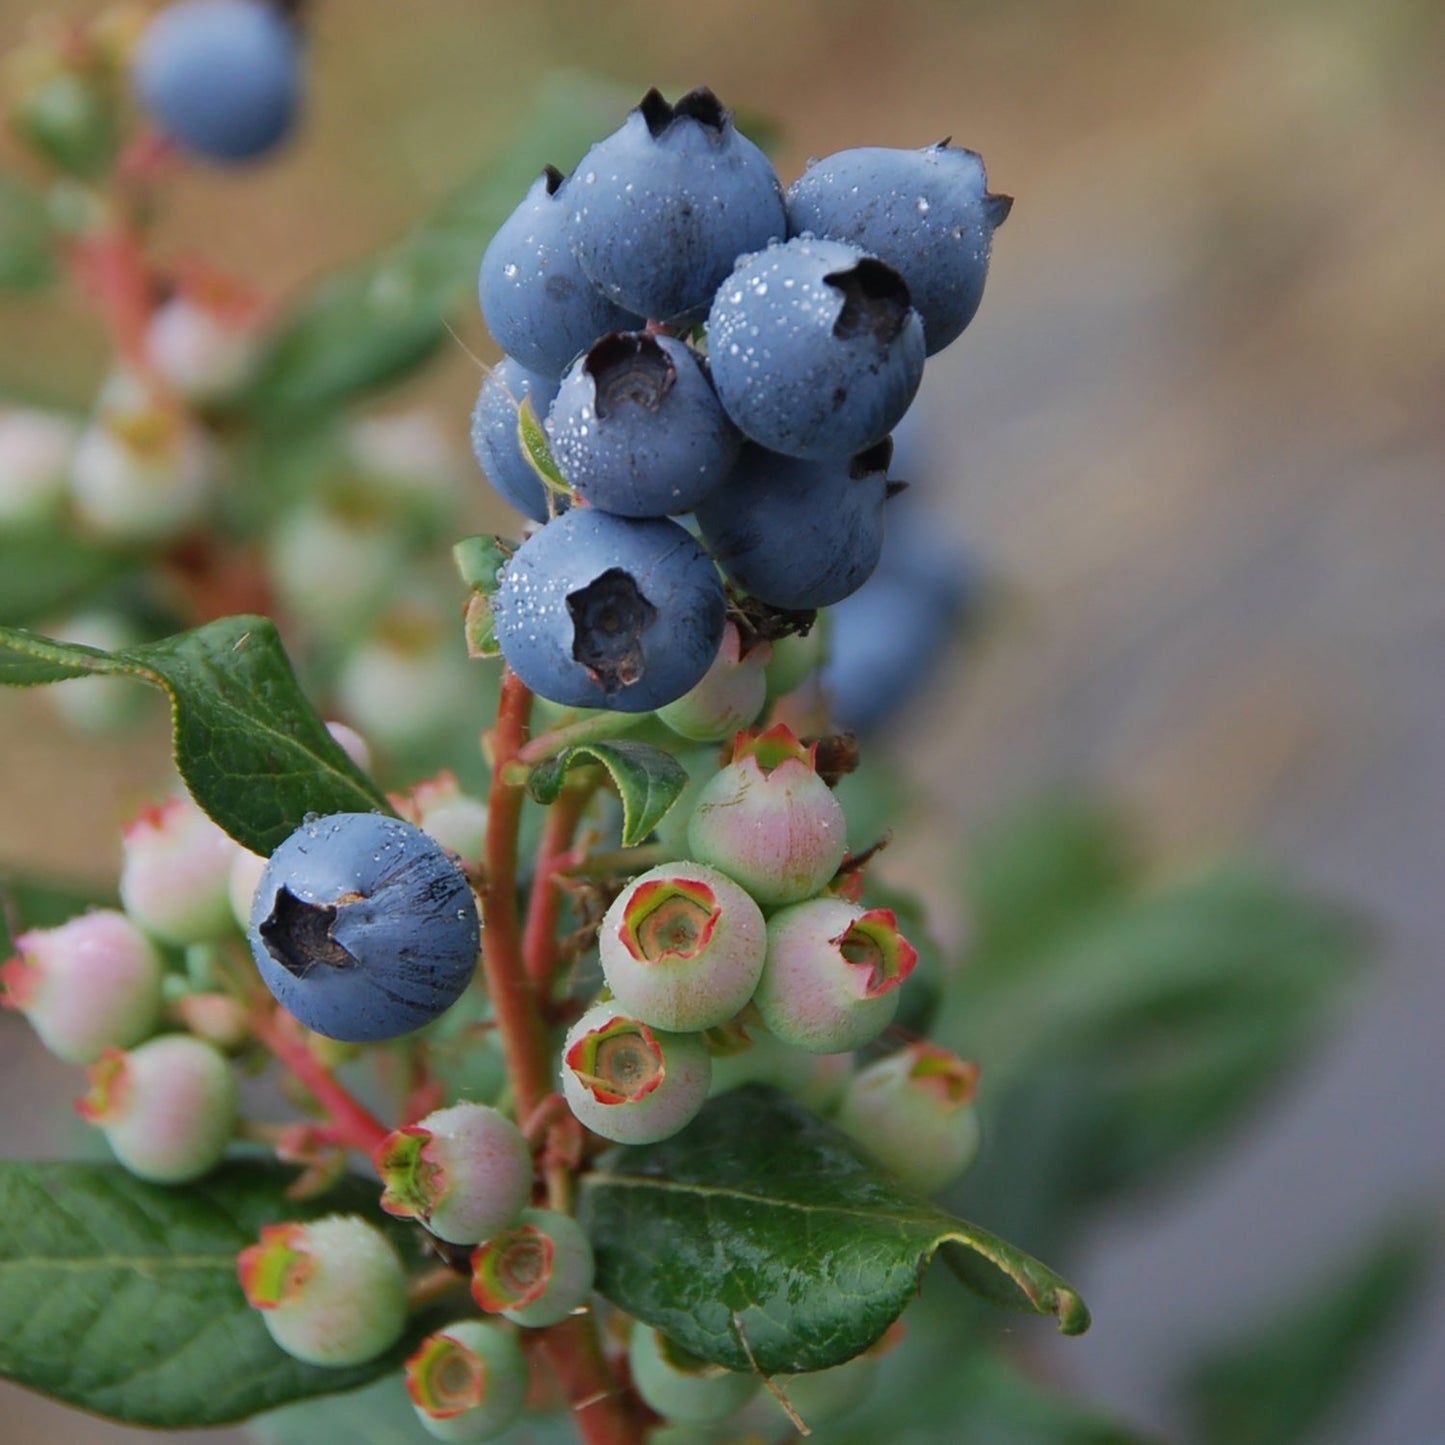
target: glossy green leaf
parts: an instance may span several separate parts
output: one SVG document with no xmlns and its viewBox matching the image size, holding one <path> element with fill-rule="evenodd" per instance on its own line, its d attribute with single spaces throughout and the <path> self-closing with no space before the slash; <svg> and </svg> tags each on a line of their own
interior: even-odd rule
<svg viewBox="0 0 1445 1445">
<path fill-rule="evenodd" d="M 641 843 L 663 818 L 687 785 L 688 775 L 675 756 L 661 748 L 629 739 L 579 744 L 568 748 L 534 769 L 528 779 L 528 790 L 539 803 L 550 804 L 560 793 L 566 772 L 579 766 L 600 765 L 607 770 L 621 800 L 623 811 L 622 845 L 629 847 Z"/>
<path fill-rule="evenodd" d="M 1429 1284 L 1432 1249 L 1429 1231 L 1413 1226 L 1395 1228 L 1306 1299 L 1295 1302 L 1262 1323 L 1252 1322 L 1193 1370 L 1187 1392 L 1203 1439 L 1239 1445 L 1289 1445 L 1310 1439 L 1376 1359 Z"/>
<path fill-rule="evenodd" d="M 282 1403 L 355 1386 L 396 1368 L 408 1342 L 364 1366 L 336 1369 L 308 1366 L 284 1354 L 272 1341 L 258 1313 L 247 1304 L 236 1277 L 236 1255 L 267 1223 L 338 1211 L 362 1213 L 383 1225 L 374 1184 L 351 1180 L 318 1201 L 297 1205 L 282 1195 L 294 1172 L 259 1163 L 227 1165 L 188 1187 L 172 1188 L 144 1183 L 114 1164 L 0 1162 L 0 1373 L 73 1405 L 125 1422 L 156 1427 L 213 1425 L 238 1420 Z"/>
<path fill-rule="evenodd" d="M 462 539 L 452 548 L 454 561 L 463 582 L 470 590 L 488 593 L 495 591 L 501 569 L 515 552 L 516 545 L 501 537 L 490 535 L 477 535 Z"/>
<path fill-rule="evenodd" d="M 897 1188 L 845 1136 L 775 1089 L 750 1084 L 712 1099 L 684 1132 L 659 1144 L 620 1151 L 584 1181 L 579 1210 L 598 1254 L 598 1287 L 611 1301 L 666 1333 L 687 1350 L 735 1370 L 759 1369 L 766 1374 L 826 1368 L 851 1358 L 875 1342 L 915 1296 L 924 1267 L 939 1250 L 965 1283 L 996 1303 L 1056 1316 L 1063 1333 L 1086 1330 L 1089 1315 L 1078 1295 L 1052 1271 L 993 1235 Z"/>
<path fill-rule="evenodd" d="M 517 129 L 482 172 L 398 244 L 377 258 L 331 278 L 302 302 L 282 324 L 242 405 L 269 422 L 290 422 L 396 378 L 426 360 L 446 338 L 445 316 L 452 306 L 473 291 L 481 255 L 494 230 L 511 213 L 545 163 L 568 165 L 616 122 L 625 107 L 619 91 L 601 83 L 566 74 L 549 83 Z"/>
<path fill-rule="evenodd" d="M 53 279 L 54 268 L 51 250 L 51 227 L 44 198 L 30 187 L 10 176 L 0 174 L 0 290 L 16 291 L 33 289 Z"/>
<path fill-rule="evenodd" d="M 554 458 L 547 435 L 532 406 L 530 397 L 523 397 L 518 407 L 518 441 L 521 454 L 529 463 L 543 485 L 551 491 L 570 498 L 575 494 Z"/>
<path fill-rule="evenodd" d="M 180 774 L 200 806 L 232 836 L 252 851 L 268 856 L 310 813 L 388 810 L 386 799 L 338 745 L 301 691 L 273 623 L 259 616 L 227 617 L 159 641 L 109 653 L 11 628 L 0 628 L 0 684 L 33 685 L 93 674 L 132 675 L 167 692 L 172 709 L 174 754 Z"/>
<path fill-rule="evenodd" d="M 67 533 L 47 532 L 0 538 L 0 625 L 23 626 L 76 607 L 98 589 L 113 581 L 131 565 L 128 559 L 113 552 L 97 548 Z"/>
</svg>

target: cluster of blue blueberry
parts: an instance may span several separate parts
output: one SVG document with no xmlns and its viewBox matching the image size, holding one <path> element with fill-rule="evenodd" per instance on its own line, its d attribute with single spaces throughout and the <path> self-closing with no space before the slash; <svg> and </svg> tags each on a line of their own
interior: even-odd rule
<svg viewBox="0 0 1445 1445">
<path fill-rule="evenodd" d="M 697 88 L 671 105 L 653 89 L 616 132 L 592 147 L 570 178 L 548 167 L 485 250 L 478 279 L 482 314 L 506 356 L 484 381 L 473 417 L 473 443 L 482 469 L 511 504 L 541 524 L 504 567 L 492 608 L 498 645 L 510 666 L 533 691 L 562 704 L 640 713 L 668 704 L 694 687 L 717 656 L 730 599 L 720 574 L 784 630 L 856 591 L 876 567 L 881 549 L 892 432 L 918 391 L 925 359 L 958 337 L 979 307 L 994 230 L 1008 216 L 1010 198 L 989 193 L 980 156 L 945 142 L 920 149 L 857 148 L 815 162 L 785 191 L 764 153 L 743 135 L 711 91 Z M 522 405 L 538 417 L 568 494 L 549 493 L 519 432 Z"/>
</svg>

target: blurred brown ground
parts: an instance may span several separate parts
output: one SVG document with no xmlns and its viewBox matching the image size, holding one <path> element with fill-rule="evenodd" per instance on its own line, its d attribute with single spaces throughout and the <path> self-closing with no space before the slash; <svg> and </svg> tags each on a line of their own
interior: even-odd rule
<svg viewBox="0 0 1445 1445">
<path fill-rule="evenodd" d="M 919 3 L 805 0 L 686 6 L 320 0 L 307 136 L 287 158 L 241 177 L 198 174 L 179 189 L 164 248 L 205 252 L 284 290 L 388 238 L 477 166 L 549 67 L 589 67 L 641 89 L 710 83 L 730 104 L 780 119 L 785 180 L 810 156 L 858 143 L 917 145 L 947 135 L 984 153 L 994 186 L 1020 198 L 998 245 L 984 310 L 962 343 L 932 365 L 926 395 L 950 474 L 938 484 L 956 528 L 1012 580 L 1018 599 L 984 657 L 933 697 L 897 753 L 932 788 L 934 834 L 895 851 L 889 863 L 932 886 L 953 929 L 940 836 L 956 841 L 1005 801 L 1059 785 L 1105 790 L 1132 806 L 1158 844 L 1161 871 L 1209 851 L 1246 846 L 1357 906 L 1379 926 L 1382 961 L 1330 1048 L 1210 1166 L 1102 1222 L 1075 1278 L 1095 1312 L 1090 1336 L 1045 1346 L 1048 1370 L 1082 1394 L 1170 1434 L 1164 1381 L 1193 1348 L 1283 1301 L 1396 1205 L 1440 1202 L 1445 1129 L 1434 1110 L 1445 1021 L 1445 909 L 1445 320 L 1440 272 L 1445 255 L 1445 12 L 1429 0 L 1340 3 Z M 114 822 L 165 774 L 163 727 L 151 728 L 140 764 L 133 744 L 78 745 L 57 736 L 38 698 L 0 697 L 0 858 L 106 875 L 115 860 Z M 1438 1292 L 1334 1439 L 1400 1445 L 1436 1438 L 1445 1408 L 1445 1309 Z M 83 401 L 104 360 L 79 309 L 13 302 L 0 309 L 0 380 Z M 33 1058 L 23 1030 L 3 1021 L 4 1151 L 68 1153 L 57 1104 L 75 1091 L 75 1072 Z M 48 1409 L 17 1390 L 3 1393 L 6 1443 L 150 1438 Z M 448 410 L 460 445 L 476 373 L 461 351 L 412 389 Z M 0 45 L 9 48 L 34 5 L 0 0 Z M 458 335 L 485 352 L 481 321 L 465 314 Z"/>
</svg>

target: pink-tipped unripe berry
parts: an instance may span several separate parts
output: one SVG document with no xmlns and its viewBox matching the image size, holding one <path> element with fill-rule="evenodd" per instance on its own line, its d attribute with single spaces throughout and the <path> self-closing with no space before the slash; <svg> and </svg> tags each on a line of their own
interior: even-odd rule
<svg viewBox="0 0 1445 1445">
<path fill-rule="evenodd" d="M 122 829 L 123 860 L 118 892 L 127 913 L 146 930 L 171 943 L 184 944 L 212 941 L 229 935 L 236 927 L 230 900 L 231 874 L 239 846 L 183 792 L 144 809 Z"/>
<path fill-rule="evenodd" d="M 906 1187 L 931 1196 L 965 1172 L 978 1154 L 982 1132 L 973 1102 L 979 1073 L 978 1066 L 928 1042 L 917 1042 L 860 1070 L 848 1084 L 834 1120 L 840 1127 L 860 1142 Z"/>
<path fill-rule="evenodd" d="M 670 1137 L 691 1121 L 706 1100 L 712 1064 L 702 1035 L 655 1030 L 610 1003 L 593 1005 L 569 1030 L 563 1045 L 561 1075 L 565 1100 L 579 1121 L 603 1137 L 620 1143 L 644 1144 Z"/>
<path fill-rule="evenodd" d="M 441 1239 L 458 1244 L 474 1244 L 507 1227 L 530 1201 L 533 1169 L 529 1148 L 516 1125 L 495 1109 L 479 1103 L 464 1102 L 432 1112 L 417 1123 L 393 1131 L 377 1148 L 373 1158 L 385 1187 L 380 1203 L 389 1214 L 417 1219 Z"/>
<path fill-rule="evenodd" d="M 823 897 L 780 910 L 768 923 L 768 956 L 753 1002 L 768 1029 L 782 1040 L 810 1052 L 827 1053 L 857 1049 L 877 1038 L 892 1021 L 898 1005 L 897 989 L 916 964 L 916 951 L 899 932 L 894 913 L 886 908 L 867 909 L 839 898 Z"/>
<path fill-rule="evenodd" d="M 258 1310 L 275 1343 L 289 1355 L 312 1364 L 338 1367 L 362 1363 L 384 1352 L 398 1340 L 406 1323 L 406 1272 L 397 1251 L 379 1230 L 358 1216 L 332 1215 L 306 1222 L 291 1222 L 264 1226 L 258 1243 L 241 1250 L 238 1260 L 238 1276 L 248 1302 Z"/>
<path fill-rule="evenodd" d="M 725 624 L 722 643 L 716 658 L 700 681 L 682 697 L 657 710 L 657 716 L 673 731 L 692 741 L 721 741 L 752 724 L 762 711 L 767 695 L 766 668 L 773 652 L 770 643 L 760 642 L 744 653 L 739 628 L 731 620 Z"/>
<path fill-rule="evenodd" d="M 67 488 L 71 460 L 79 433 L 76 424 L 68 418 L 38 409 L 0 409 L 0 534 L 27 528 L 52 520 L 62 506 Z"/>
<path fill-rule="evenodd" d="M 17 955 L 0 965 L 0 1004 L 24 1013 L 48 1049 L 66 1062 L 86 1065 L 108 1048 L 127 1048 L 147 1038 L 156 1028 L 161 1017 L 163 965 L 154 945 L 123 913 L 109 909 L 89 912 L 55 928 L 29 930 L 15 939 Z"/>
<path fill-rule="evenodd" d="M 527 1393 L 528 1371 L 526 1360 L 513 1330 L 494 1321 L 471 1318 L 458 1321 L 426 1337 L 405 1363 L 405 1386 L 423 1428 L 434 1437 L 446 1441 L 471 1441 L 492 1439 L 508 1430 L 521 1414 Z"/>
<path fill-rule="evenodd" d="M 260 350 L 259 307 L 237 304 L 242 298 L 194 289 L 174 295 L 153 312 L 146 333 L 146 352 L 156 371 L 182 400 L 192 403 L 209 403 L 234 393 L 246 379 Z"/>
<path fill-rule="evenodd" d="M 685 861 L 661 865 L 635 878 L 609 908 L 598 935 L 602 970 L 618 1006 L 653 1027 L 676 1032 L 702 1031 L 727 1021 L 749 1002 L 761 974 L 766 947 L 766 924 L 760 909 L 748 893 L 715 868 Z"/>
<path fill-rule="evenodd" d="M 816 895 L 834 875 L 846 852 L 846 825 L 841 805 L 815 769 L 815 746 L 804 746 L 786 726 L 779 724 L 757 735 L 740 734 L 732 760 L 703 787 L 688 825 L 688 845 L 696 858 L 717 868 L 743 886 L 761 904 L 769 907 L 798 901 Z"/>
<path fill-rule="evenodd" d="M 585 1302 L 591 1291 L 595 1274 L 595 1263 L 590 1243 L 574 1217 L 555 1211 L 535 1208 L 523 1210 L 517 1223 L 483 1242 L 471 1255 L 473 1297 L 481 1308 L 527 1327 L 546 1327 L 559 1321 Z"/>
<path fill-rule="evenodd" d="M 689 1355 L 660 1332 L 639 1321 L 634 1324 L 629 1345 L 629 1367 L 635 1389 L 648 1405 L 668 1420 L 699 1425 L 722 1421 L 746 1404 L 758 1390 L 761 1381 L 754 1375 L 733 1371 Z"/>
<path fill-rule="evenodd" d="M 81 1116 L 101 1129 L 118 1161 L 137 1176 L 158 1183 L 179 1183 L 200 1177 L 219 1162 L 236 1127 L 238 1103 L 236 1080 L 225 1057 L 213 1045 L 187 1034 L 162 1035 L 130 1051 L 108 1049 L 89 1067 L 89 1092 L 76 1103 Z"/>
</svg>

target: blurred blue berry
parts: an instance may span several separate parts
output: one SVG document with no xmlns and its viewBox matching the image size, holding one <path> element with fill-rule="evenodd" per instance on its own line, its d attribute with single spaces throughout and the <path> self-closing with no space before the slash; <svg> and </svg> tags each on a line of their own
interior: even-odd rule
<svg viewBox="0 0 1445 1445">
<path fill-rule="evenodd" d="M 529 399 L 539 424 L 544 420 L 559 386 L 557 381 L 531 371 L 509 355 L 488 372 L 481 385 L 471 419 L 471 443 L 479 466 L 500 495 L 523 515 L 540 522 L 548 518 L 547 489 L 521 448 L 518 431 L 518 409 L 522 399 Z"/>
</svg>

